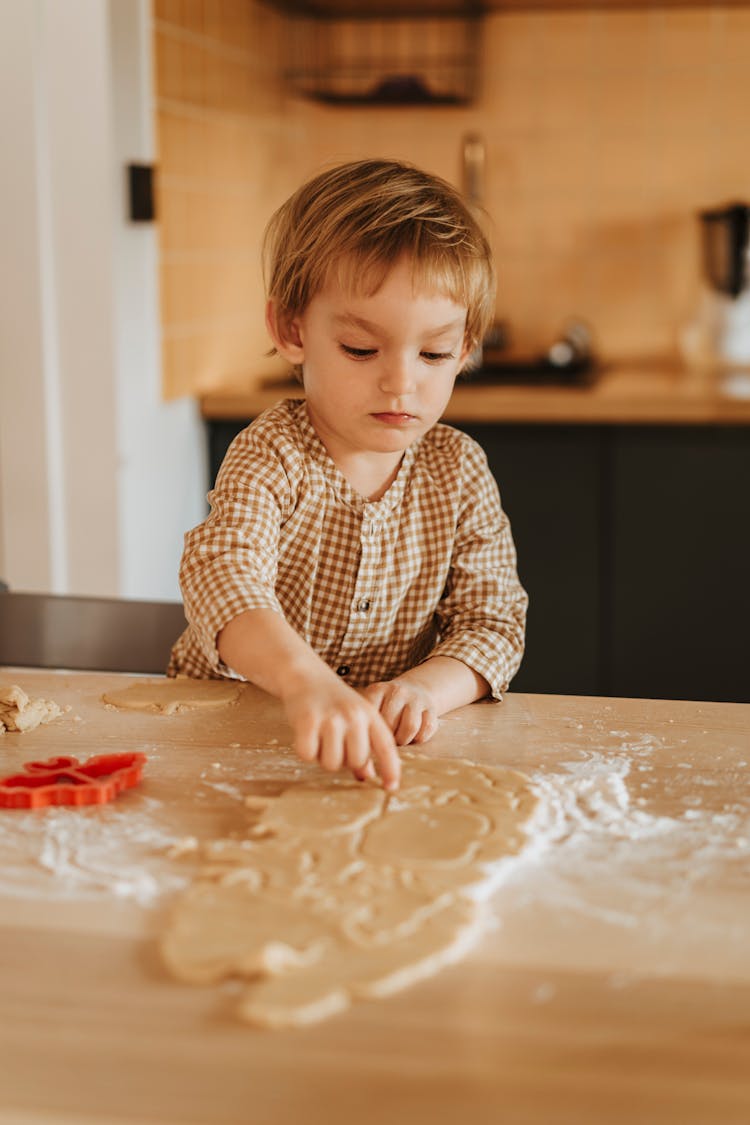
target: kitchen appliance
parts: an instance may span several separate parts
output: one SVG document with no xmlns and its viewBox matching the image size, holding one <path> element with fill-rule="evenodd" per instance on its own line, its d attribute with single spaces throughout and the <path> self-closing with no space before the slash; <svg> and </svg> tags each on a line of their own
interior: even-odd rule
<svg viewBox="0 0 750 1125">
<path fill-rule="evenodd" d="M 495 384 L 554 385 L 568 386 L 589 384 L 594 380 L 600 369 L 595 356 L 592 330 L 586 322 L 576 319 L 570 319 L 545 349 L 531 354 L 518 352 L 510 346 L 508 329 L 504 322 L 496 322 L 466 368 L 466 381 L 470 383 Z"/>
<path fill-rule="evenodd" d="M 691 367 L 705 371 L 750 373 L 750 205 L 737 202 L 723 207 L 699 212 L 702 240 L 703 283 L 701 297 L 695 316 L 682 332 L 680 342 L 684 358 Z"/>
</svg>

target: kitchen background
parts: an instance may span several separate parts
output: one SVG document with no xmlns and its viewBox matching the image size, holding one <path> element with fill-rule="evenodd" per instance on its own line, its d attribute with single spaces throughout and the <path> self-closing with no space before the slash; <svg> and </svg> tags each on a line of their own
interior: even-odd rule
<svg viewBox="0 0 750 1125">
<path fill-rule="evenodd" d="M 0 374 L 0 575 L 13 589 L 177 600 L 177 569 L 184 531 L 202 519 L 211 469 L 199 396 L 233 384 L 247 390 L 274 371 L 262 322 L 261 235 L 269 214 L 300 181 L 330 163 L 366 155 L 402 156 L 464 186 L 467 139 L 478 138 L 485 165 L 475 183 L 487 214 L 501 278 L 497 312 L 520 351 L 544 349 L 570 315 L 590 323 L 599 355 L 610 364 L 675 357 L 679 333 L 696 308 L 702 278 L 697 210 L 748 196 L 750 184 L 747 108 L 750 102 L 750 6 L 711 5 L 627 7 L 614 0 L 585 8 L 498 6 L 484 17 L 459 79 L 477 90 L 463 105 L 364 105 L 300 97 L 314 22 L 255 0 L 5 0 L 0 56 L 3 175 L 0 179 Z M 534 607 L 519 690 L 746 699 L 748 425 L 580 425 L 508 423 L 496 415 L 473 423 L 504 489 Z M 341 19 L 324 25 L 327 65 L 377 59 L 385 43 L 402 76 L 413 74 L 413 40 L 435 43 L 442 33 L 434 21 L 383 23 Z M 131 220 L 127 168 L 132 164 L 156 167 L 156 223 Z"/>
<path fill-rule="evenodd" d="M 252 0 L 154 0 L 160 201 L 160 238 L 164 389 L 172 396 L 266 372 L 259 251 L 263 222 L 300 181 L 329 163 L 369 155 L 406 158 L 462 185 L 462 138 L 478 133 L 486 151 L 483 197 L 500 275 L 498 310 L 520 348 L 544 347 L 572 313 L 592 323 L 603 353 L 620 358 L 674 352 L 678 330 L 694 310 L 699 273 L 697 209 L 749 194 L 750 174 L 747 107 L 750 103 L 750 9 L 722 6 L 489 12 L 482 22 L 477 53 L 477 99 L 466 107 L 325 105 L 290 97 L 281 76 L 294 65 L 294 18 Z M 330 35 L 354 53 L 360 40 L 374 57 L 378 26 L 338 20 Z M 398 43 L 398 22 L 389 31 L 389 44 Z M 425 19 L 424 39 L 435 24 Z"/>
</svg>

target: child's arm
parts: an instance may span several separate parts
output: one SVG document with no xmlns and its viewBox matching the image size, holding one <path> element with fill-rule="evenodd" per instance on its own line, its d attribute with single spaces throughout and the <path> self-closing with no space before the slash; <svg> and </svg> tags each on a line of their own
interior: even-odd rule
<svg viewBox="0 0 750 1125">
<path fill-rule="evenodd" d="M 323 768 L 334 771 L 346 766 L 361 778 L 371 776 L 372 767 L 367 765 L 373 758 L 386 790 L 397 789 L 400 777 L 400 761 L 391 729 L 375 705 L 341 680 L 294 630 L 280 613 L 266 609 L 252 609 L 242 613 L 228 622 L 220 632 L 217 643 L 220 658 L 228 667 L 281 700 L 293 729 L 295 751 L 302 760 L 310 762 L 318 760 Z"/>
</svg>

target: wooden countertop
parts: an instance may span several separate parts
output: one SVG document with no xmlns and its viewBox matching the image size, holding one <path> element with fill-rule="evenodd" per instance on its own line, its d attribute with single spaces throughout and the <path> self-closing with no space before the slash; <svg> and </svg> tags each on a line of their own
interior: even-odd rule
<svg viewBox="0 0 750 1125">
<path fill-rule="evenodd" d="M 71 708 L 61 719 L 30 733 L 1 736 L 4 773 L 31 759 L 132 749 L 150 757 L 141 787 L 96 810 L 0 811 L 0 1117 L 1 1125 L 178 1125 L 427 1123 L 605 1125 L 730 1125 L 750 1120 L 750 898 L 750 705 L 508 695 L 503 705 L 476 704 L 445 717 L 429 752 L 515 766 L 533 777 L 548 810 L 547 848 L 516 866 L 491 901 L 496 923 L 460 963 L 389 999 L 365 1003 L 305 1031 L 259 1032 L 234 1021 L 230 989 L 188 987 L 167 977 L 155 946 L 172 896 L 191 872 L 190 861 L 167 857 L 168 843 L 189 834 L 204 840 L 242 830 L 242 786 L 264 766 L 279 770 L 288 733 L 276 702 L 252 687 L 233 709 L 164 717 L 111 711 L 100 703 L 101 692 L 127 676 L 16 671 L 1 676 Z"/>
<path fill-rule="evenodd" d="M 723 384 L 716 379 L 688 372 L 674 359 L 606 364 L 591 386 L 570 387 L 470 384 L 470 378 L 457 385 L 444 416 L 445 421 L 579 424 L 750 424 L 750 374 Z M 200 399 L 201 413 L 206 420 L 250 419 L 283 397 L 301 397 L 301 388 L 289 383 L 270 389 L 250 389 L 238 386 L 206 392 Z"/>
</svg>

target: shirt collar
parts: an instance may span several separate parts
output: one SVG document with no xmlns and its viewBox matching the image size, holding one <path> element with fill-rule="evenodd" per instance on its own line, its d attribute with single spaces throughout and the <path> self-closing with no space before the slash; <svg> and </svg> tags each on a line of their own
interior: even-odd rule
<svg viewBox="0 0 750 1125">
<path fill-rule="evenodd" d="M 405 450 L 396 477 L 384 495 L 377 501 L 370 501 L 355 490 L 334 462 L 314 428 L 310 420 L 305 400 L 295 400 L 289 404 L 295 416 L 306 452 L 322 471 L 324 476 L 340 499 L 349 506 L 376 519 L 395 509 L 400 503 L 407 485 L 420 443 L 421 437 Z"/>
</svg>

